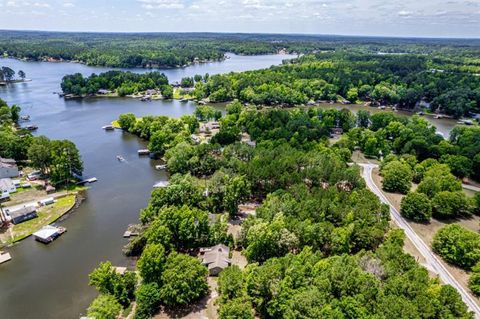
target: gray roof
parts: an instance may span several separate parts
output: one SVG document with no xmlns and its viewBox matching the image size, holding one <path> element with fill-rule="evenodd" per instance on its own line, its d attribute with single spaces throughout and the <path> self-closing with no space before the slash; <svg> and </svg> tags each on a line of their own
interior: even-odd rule
<svg viewBox="0 0 480 319">
<path fill-rule="evenodd" d="M 33 206 L 28 206 L 12 211 L 8 212 L 8 213 L 12 219 L 22 216 L 27 215 L 31 213 L 36 212 L 36 208 Z"/>
<path fill-rule="evenodd" d="M 0 156 L 0 168 L 8 168 L 17 167 L 16 162 L 16 161 L 12 159 L 8 159 L 2 158 Z"/>
<path fill-rule="evenodd" d="M 12 187 L 14 187 L 14 185 L 13 181 L 9 178 L 2 178 L 4 179 L 0 179 L 0 189 L 4 189 L 8 190 Z"/>
<path fill-rule="evenodd" d="M 208 269 L 219 267 L 223 269 L 229 266 L 231 262 L 229 258 L 229 248 L 222 244 L 220 244 L 215 246 L 207 248 L 202 248 L 200 252 L 204 252 L 202 259 L 202 263 L 208 266 Z"/>
</svg>

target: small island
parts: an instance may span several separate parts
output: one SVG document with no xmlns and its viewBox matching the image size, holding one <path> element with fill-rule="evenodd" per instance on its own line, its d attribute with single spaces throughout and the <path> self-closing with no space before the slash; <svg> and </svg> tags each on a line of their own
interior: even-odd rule
<svg viewBox="0 0 480 319">
<path fill-rule="evenodd" d="M 16 83 L 30 81 L 29 79 L 26 79 L 26 74 L 22 69 L 17 72 L 10 68 L 3 65 L 0 69 L 0 86 L 4 86 L 11 83 Z M 15 74 L 17 74 L 17 77 L 15 77 Z"/>
</svg>

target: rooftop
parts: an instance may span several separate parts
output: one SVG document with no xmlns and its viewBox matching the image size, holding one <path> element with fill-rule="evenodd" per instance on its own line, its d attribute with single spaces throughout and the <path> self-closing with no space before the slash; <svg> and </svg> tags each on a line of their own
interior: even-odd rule
<svg viewBox="0 0 480 319">
<path fill-rule="evenodd" d="M 229 258 L 229 253 L 230 251 L 228 247 L 222 244 L 217 245 L 212 247 L 206 248 L 200 248 L 200 252 L 205 254 L 202 257 L 202 264 L 207 265 L 209 269 L 217 267 L 224 268 L 228 267 L 231 262 Z"/>
<path fill-rule="evenodd" d="M 33 232 L 33 236 L 46 240 L 59 233 L 59 229 L 56 227 L 49 225 L 42 227 L 40 230 L 34 233 Z"/>
</svg>

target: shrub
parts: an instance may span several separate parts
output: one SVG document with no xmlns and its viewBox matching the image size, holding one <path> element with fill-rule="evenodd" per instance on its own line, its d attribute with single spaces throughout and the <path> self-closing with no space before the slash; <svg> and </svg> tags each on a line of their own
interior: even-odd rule
<svg viewBox="0 0 480 319">
<path fill-rule="evenodd" d="M 480 234 L 469 230 L 455 224 L 451 224 L 439 230 L 434 237 L 432 246 L 435 252 L 442 256 L 446 261 L 465 269 L 470 269 L 480 261 Z"/>
<path fill-rule="evenodd" d="M 435 217 L 444 218 L 450 218 L 459 216 L 463 215 L 467 215 L 471 214 L 471 211 L 468 199 L 464 193 L 460 192 L 454 192 L 444 191 L 435 195 L 432 200 L 433 213 Z"/>
<path fill-rule="evenodd" d="M 407 193 L 411 187 L 411 183 L 413 176 L 410 166 L 399 161 L 394 161 L 389 163 L 383 168 L 382 173 L 383 178 L 384 176 L 383 184 L 383 188 L 387 191 L 392 192 Z"/>
<path fill-rule="evenodd" d="M 416 192 L 412 192 L 407 194 L 401 201 L 401 209 L 400 211 L 401 215 L 409 219 L 420 222 L 425 222 L 430 220 L 432 215 L 432 207 L 431 202 L 425 194 Z"/>
</svg>

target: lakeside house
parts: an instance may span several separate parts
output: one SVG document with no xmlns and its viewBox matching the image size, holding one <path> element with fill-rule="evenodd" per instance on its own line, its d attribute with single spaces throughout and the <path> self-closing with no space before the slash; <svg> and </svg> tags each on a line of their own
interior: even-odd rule
<svg viewBox="0 0 480 319">
<path fill-rule="evenodd" d="M 12 223 L 16 225 L 31 219 L 38 217 L 36 207 L 32 206 L 26 206 L 14 211 L 8 211 L 6 212 L 10 217 Z"/>
<path fill-rule="evenodd" d="M 19 171 L 15 160 L 11 159 L 8 159 L 0 157 L 0 179 L 3 178 L 8 178 L 15 177 L 19 176 Z"/>
<path fill-rule="evenodd" d="M 97 94 L 104 95 L 113 93 L 112 92 L 112 91 L 105 89 L 99 89 L 97 92 Z"/>
<path fill-rule="evenodd" d="M 17 189 L 14 182 L 9 178 L 3 178 L 1 179 L 0 180 L 0 200 L 6 199 L 9 198 L 11 193 L 15 193 L 17 190 Z"/>
<path fill-rule="evenodd" d="M 207 266 L 210 276 L 217 276 L 224 269 L 231 265 L 231 261 L 229 258 L 230 249 L 227 246 L 222 244 L 217 245 L 212 247 L 200 248 L 200 255 L 202 260 L 202 264 Z"/>
</svg>

